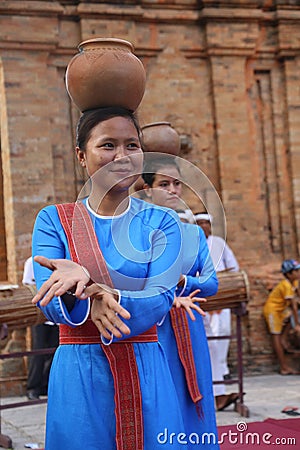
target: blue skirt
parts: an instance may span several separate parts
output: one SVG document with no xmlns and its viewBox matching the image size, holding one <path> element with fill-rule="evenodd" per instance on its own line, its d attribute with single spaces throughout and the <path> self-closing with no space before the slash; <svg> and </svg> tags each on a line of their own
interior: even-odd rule
<svg viewBox="0 0 300 450">
<path fill-rule="evenodd" d="M 158 332 L 159 340 L 165 350 L 176 389 L 185 426 L 185 431 L 187 435 L 186 440 L 189 449 L 203 448 L 216 450 L 219 449 L 215 410 L 214 396 L 212 386 L 212 378 L 210 357 L 207 340 L 202 317 L 196 312 L 196 322 L 188 318 L 193 352 L 198 384 L 200 391 L 203 396 L 197 406 L 193 402 L 189 393 L 182 364 L 179 357 L 174 332 L 171 323 L 170 314 L 167 315 L 162 325 L 158 327 Z"/>
<path fill-rule="evenodd" d="M 99 344 L 68 344 L 59 346 L 56 352 L 52 364 L 49 383 L 45 450 L 81 450 L 85 448 L 89 450 L 116 450 L 115 440 L 116 430 L 113 377 L 107 360 Z M 164 351 L 159 343 L 133 343 L 139 375 L 141 391 L 144 427 L 144 450 L 161 450 L 162 448 L 187 449 L 187 445 L 183 441 L 182 437 L 185 433 L 184 424 L 176 391 Z"/>
</svg>

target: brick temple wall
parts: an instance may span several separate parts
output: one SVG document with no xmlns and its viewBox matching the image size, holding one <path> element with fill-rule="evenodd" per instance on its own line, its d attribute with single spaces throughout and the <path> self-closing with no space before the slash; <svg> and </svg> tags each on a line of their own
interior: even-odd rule
<svg viewBox="0 0 300 450">
<path fill-rule="evenodd" d="M 29 256 L 31 233 L 36 213 L 46 204 L 74 200 L 81 187 L 84 178 L 74 160 L 74 128 L 79 114 L 68 98 L 64 84 L 65 69 L 79 42 L 94 37 L 117 37 L 131 41 L 147 72 L 147 89 L 138 112 L 141 124 L 163 120 L 170 121 L 182 137 L 182 157 L 197 166 L 210 180 L 221 199 L 227 222 L 227 238 L 250 282 L 250 299 L 247 316 L 243 317 L 243 339 L 245 351 L 245 368 L 250 373 L 266 373 L 277 369 L 262 314 L 262 306 L 273 284 L 280 279 L 279 267 L 283 258 L 299 258 L 300 203 L 300 6 L 297 0 L 197 0 L 83 1 L 0 1 L 0 114 L 2 173 L 0 208 L 0 273 L 3 285 L 20 283 L 25 259 Z M 203 203 L 217 212 L 216 196 L 206 187 L 201 194 L 201 201 L 187 189 L 186 200 L 195 212 Z M 233 342 L 231 356 L 232 367 L 236 364 Z M 215 232 L 220 231 L 215 223 Z"/>
</svg>

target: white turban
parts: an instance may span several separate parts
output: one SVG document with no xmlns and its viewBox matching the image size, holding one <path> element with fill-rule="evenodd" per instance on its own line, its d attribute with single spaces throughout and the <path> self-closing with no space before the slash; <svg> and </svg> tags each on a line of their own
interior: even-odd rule
<svg viewBox="0 0 300 450">
<path fill-rule="evenodd" d="M 196 221 L 199 220 L 205 220 L 210 222 L 211 223 L 212 223 L 212 219 L 213 219 L 211 215 L 207 213 L 198 213 L 200 214 L 196 214 L 194 217 Z"/>
</svg>

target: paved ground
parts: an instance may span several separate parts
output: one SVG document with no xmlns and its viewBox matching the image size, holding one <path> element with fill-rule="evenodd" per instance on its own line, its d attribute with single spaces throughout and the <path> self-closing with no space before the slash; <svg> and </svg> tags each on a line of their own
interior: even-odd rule
<svg viewBox="0 0 300 450">
<path fill-rule="evenodd" d="M 227 410 L 217 413 L 217 421 L 218 425 L 227 425 L 236 424 L 242 421 L 247 422 L 262 421 L 267 418 L 282 419 L 291 417 L 281 412 L 284 407 L 289 406 L 298 407 L 300 413 L 300 376 L 283 376 L 277 375 L 271 375 L 248 377 L 244 378 L 245 404 L 249 409 L 250 415 L 248 418 L 242 417 L 230 406 Z M 26 444 L 37 444 L 37 447 L 32 446 L 26 448 L 43 448 L 45 427 L 45 418 L 46 404 L 32 405 L 28 406 L 13 408 L 3 410 L 1 414 L 2 424 L 2 433 L 9 436 L 12 440 L 14 450 L 20 450 L 25 448 Z M 24 401 L 25 397 L 17 398 L 1 398 L 2 404 Z M 232 391 L 236 389 L 236 385 L 227 386 L 228 392 Z"/>
</svg>

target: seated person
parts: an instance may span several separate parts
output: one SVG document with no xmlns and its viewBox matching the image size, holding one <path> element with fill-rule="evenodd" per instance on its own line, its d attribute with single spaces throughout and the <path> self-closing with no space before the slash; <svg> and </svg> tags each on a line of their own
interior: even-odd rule
<svg viewBox="0 0 300 450">
<path fill-rule="evenodd" d="M 285 375 L 296 374 L 300 373 L 288 366 L 284 353 L 284 349 L 282 339 L 284 324 L 288 318 L 292 315 L 295 331 L 300 337 L 300 324 L 298 316 L 298 281 L 300 277 L 300 263 L 294 260 L 285 260 L 282 264 L 281 271 L 285 278 L 279 283 L 275 287 L 271 292 L 263 308 L 263 313 L 267 323 L 269 331 L 271 334 L 273 347 L 278 359 L 280 367 L 280 374 Z"/>
</svg>

